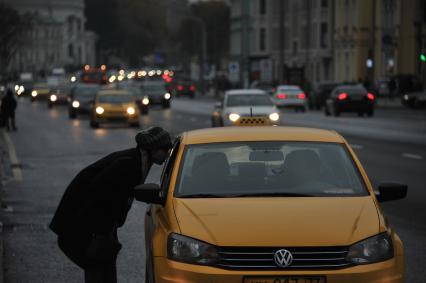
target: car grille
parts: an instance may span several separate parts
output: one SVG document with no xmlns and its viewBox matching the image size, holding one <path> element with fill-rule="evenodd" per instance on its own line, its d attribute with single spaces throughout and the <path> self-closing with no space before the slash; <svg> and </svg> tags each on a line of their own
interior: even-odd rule
<svg viewBox="0 0 426 283">
<path fill-rule="evenodd" d="M 345 260 L 348 251 L 348 247 L 307 247 L 285 248 L 293 254 L 293 262 L 289 267 L 281 268 L 275 264 L 274 257 L 275 252 L 282 248 L 247 248 L 240 247 L 236 248 L 219 248 L 218 251 L 220 257 L 220 261 L 216 266 L 220 268 L 235 270 L 293 270 L 310 269 L 339 269 L 353 265 Z"/>
<path fill-rule="evenodd" d="M 238 122 L 239 125 L 244 126 L 251 126 L 266 125 L 268 124 L 268 120 L 266 118 L 260 117 L 242 117 Z"/>
</svg>

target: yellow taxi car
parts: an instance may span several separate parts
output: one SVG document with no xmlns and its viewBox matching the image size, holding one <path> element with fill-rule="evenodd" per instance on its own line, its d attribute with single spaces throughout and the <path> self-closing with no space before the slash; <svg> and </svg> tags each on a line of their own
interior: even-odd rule
<svg viewBox="0 0 426 283">
<path fill-rule="evenodd" d="M 31 92 L 31 96 L 30 101 L 33 102 L 37 100 L 45 100 L 49 99 L 50 95 L 50 89 L 47 83 L 48 82 L 39 82 L 34 84 Z"/>
<path fill-rule="evenodd" d="M 163 170 L 161 186 L 154 184 L 146 184 L 135 188 L 135 199 L 150 203 L 145 219 L 146 235 L 146 282 L 225 283 L 343 283 L 404 283 L 404 252 L 401 240 L 386 220 L 378 203 L 406 197 L 407 186 L 394 183 L 385 183 L 379 186 L 376 194 L 360 162 L 347 142 L 336 132 L 316 129 L 277 127 L 239 127 L 196 130 L 182 134 L 178 139 Z"/>
<path fill-rule="evenodd" d="M 117 122 L 124 122 L 133 127 L 138 127 L 140 126 L 139 122 L 140 114 L 138 107 L 135 103 L 135 100 L 129 91 L 112 89 L 114 90 L 102 90 L 97 93 L 95 98 L 90 119 L 90 123 L 91 127 L 96 128 L 102 123 Z"/>
</svg>

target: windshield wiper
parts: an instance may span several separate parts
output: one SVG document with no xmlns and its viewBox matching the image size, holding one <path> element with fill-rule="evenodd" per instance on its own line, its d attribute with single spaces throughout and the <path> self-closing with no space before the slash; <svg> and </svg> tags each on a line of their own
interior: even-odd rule
<svg viewBox="0 0 426 283">
<path fill-rule="evenodd" d="M 260 193 L 254 193 L 240 194 L 230 195 L 233 197 L 312 197 L 315 195 L 298 193 L 286 192 L 280 192 L 268 193 L 264 193 L 258 192 Z"/>
<path fill-rule="evenodd" d="M 221 198 L 234 197 L 231 195 L 224 195 L 216 194 L 202 193 L 198 193 L 200 194 L 195 194 L 179 195 L 178 198 Z"/>
<path fill-rule="evenodd" d="M 218 194 L 210 194 L 206 193 L 194 194 L 181 195 L 177 197 L 180 198 L 230 198 L 251 197 L 312 197 L 315 195 L 297 193 L 287 192 L 279 192 L 275 193 L 254 193 L 232 194 L 224 194 L 226 195 Z"/>
</svg>

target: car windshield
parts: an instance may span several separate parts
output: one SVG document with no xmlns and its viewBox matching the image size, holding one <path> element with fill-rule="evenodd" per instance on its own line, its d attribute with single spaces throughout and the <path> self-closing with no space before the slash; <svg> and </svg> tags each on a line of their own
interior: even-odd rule
<svg viewBox="0 0 426 283">
<path fill-rule="evenodd" d="M 83 87 L 85 88 L 76 88 L 74 91 L 74 98 L 77 98 L 82 100 L 87 99 L 89 100 L 94 98 L 94 97 L 99 89 L 100 88 L 92 87 L 88 87 L 90 88 Z"/>
<path fill-rule="evenodd" d="M 363 196 L 368 194 L 352 159 L 343 145 L 334 143 L 298 142 L 234 142 L 230 143 L 222 143 L 195 145 L 188 145 L 185 151 L 175 191 L 175 195 L 182 198 L 225 197 L 282 196 Z"/>
<path fill-rule="evenodd" d="M 227 105 L 228 107 L 249 106 L 272 106 L 273 104 L 268 96 L 266 95 L 261 94 L 257 95 L 250 95 L 242 94 L 240 95 L 229 95 L 227 99 Z"/>
<path fill-rule="evenodd" d="M 282 93 L 292 95 L 298 94 L 304 92 L 300 89 L 292 88 L 279 88 L 278 91 L 278 93 Z"/>
<path fill-rule="evenodd" d="M 124 95 L 126 94 L 120 95 L 116 94 L 118 95 L 110 94 L 112 95 L 100 95 L 98 99 L 99 103 L 107 103 L 116 104 L 129 103 L 133 101 L 133 99 L 131 95 Z"/>
<path fill-rule="evenodd" d="M 165 89 L 164 85 L 144 85 L 143 88 L 143 90 L 150 92 L 164 92 L 165 90 Z"/>
<path fill-rule="evenodd" d="M 348 95 L 352 95 L 367 94 L 367 90 L 363 89 L 365 88 L 360 88 L 359 87 L 355 88 L 339 88 L 338 91 L 340 93 L 347 93 Z"/>
</svg>

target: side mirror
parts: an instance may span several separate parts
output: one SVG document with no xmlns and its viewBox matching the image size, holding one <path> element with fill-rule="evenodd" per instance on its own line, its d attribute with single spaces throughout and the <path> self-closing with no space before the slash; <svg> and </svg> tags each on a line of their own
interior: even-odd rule
<svg viewBox="0 0 426 283">
<path fill-rule="evenodd" d="M 376 193 L 376 196 L 379 202 L 383 202 L 397 200 L 405 198 L 407 196 L 407 192 L 408 188 L 407 185 L 395 183 L 383 183 L 379 185 L 378 189 L 378 193 Z"/>
<path fill-rule="evenodd" d="M 223 103 L 221 102 L 216 102 L 215 104 L 215 108 L 218 109 L 222 109 L 223 107 Z"/>
<path fill-rule="evenodd" d="M 157 184 L 143 184 L 134 188 L 134 196 L 137 201 L 153 204 L 163 204 L 163 199 L 161 196 L 161 189 L 159 185 Z"/>
</svg>

